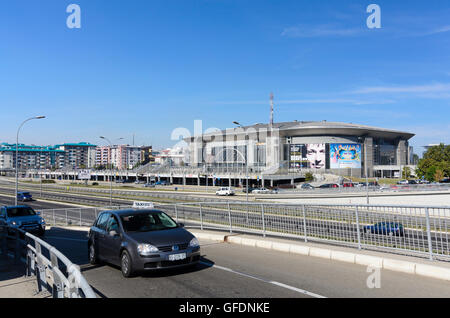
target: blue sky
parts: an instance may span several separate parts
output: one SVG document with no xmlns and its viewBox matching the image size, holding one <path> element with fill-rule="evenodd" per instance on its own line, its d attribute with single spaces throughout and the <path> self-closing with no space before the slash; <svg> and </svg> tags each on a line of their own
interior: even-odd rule
<svg viewBox="0 0 450 318">
<path fill-rule="evenodd" d="M 97 136 L 104 135 L 111 139 L 122 137 L 131 145 L 134 132 L 136 144 L 152 144 L 157 147 L 172 146 L 171 133 L 176 127 L 184 127 L 193 133 L 195 120 L 203 120 L 203 129 L 233 127 L 233 120 L 245 125 L 269 121 L 269 95 L 272 90 L 275 96 L 275 121 L 318 120 L 350 122 L 408 131 L 418 134 L 410 141 L 419 153 L 424 144 L 450 141 L 450 3 L 446 0 L 413 1 L 307 0 L 172 0 L 130 0 L 72 0 L 8 1 L 0 0 L 0 102 L 2 121 L 0 128 L 0 141 L 14 142 L 17 127 L 23 119 L 36 115 L 46 115 L 47 119 L 27 123 L 21 134 L 21 143 L 50 144 L 81 141 L 103 144 Z M 381 7 L 382 29 L 368 29 L 366 7 L 374 2 Z M 73 2 L 81 7 L 81 29 L 68 29 L 66 7 Z"/>
</svg>

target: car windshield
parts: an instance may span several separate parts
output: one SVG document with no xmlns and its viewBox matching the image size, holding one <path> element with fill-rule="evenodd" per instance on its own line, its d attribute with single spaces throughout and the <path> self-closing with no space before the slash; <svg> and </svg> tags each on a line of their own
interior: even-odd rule
<svg viewBox="0 0 450 318">
<path fill-rule="evenodd" d="M 36 215 L 36 212 L 30 207 L 10 207 L 12 208 L 7 208 L 7 213 L 8 217 L 14 217 L 31 216 Z"/>
<path fill-rule="evenodd" d="M 176 223 L 166 214 L 162 212 L 150 212 L 148 213 L 141 213 L 121 216 L 122 223 L 123 227 L 126 232 L 144 232 L 164 230 L 176 228 L 178 227 Z"/>
<path fill-rule="evenodd" d="M 19 194 L 26 196 L 25 195 L 27 196 L 31 194 L 28 192 L 22 192 L 18 194 L 21 195 Z"/>
</svg>

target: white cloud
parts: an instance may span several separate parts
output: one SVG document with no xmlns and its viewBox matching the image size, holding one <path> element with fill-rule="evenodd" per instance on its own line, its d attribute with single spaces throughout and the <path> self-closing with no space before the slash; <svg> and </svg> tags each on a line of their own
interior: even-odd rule
<svg viewBox="0 0 450 318">
<path fill-rule="evenodd" d="M 450 83 L 441 84 L 443 83 L 433 83 L 435 84 L 420 85 L 398 86 L 380 86 L 364 87 L 360 89 L 354 91 L 351 93 L 357 94 L 361 94 L 384 93 L 444 93 L 448 94 L 450 90 Z"/>
</svg>

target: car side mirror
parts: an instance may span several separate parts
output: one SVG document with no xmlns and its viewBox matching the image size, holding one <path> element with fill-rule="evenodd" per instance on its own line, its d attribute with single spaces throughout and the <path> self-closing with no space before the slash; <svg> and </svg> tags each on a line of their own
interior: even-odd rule
<svg viewBox="0 0 450 318">
<path fill-rule="evenodd" d="M 180 223 L 176 224 L 179 225 L 177 226 L 182 228 L 186 225 L 184 223 Z"/>
</svg>

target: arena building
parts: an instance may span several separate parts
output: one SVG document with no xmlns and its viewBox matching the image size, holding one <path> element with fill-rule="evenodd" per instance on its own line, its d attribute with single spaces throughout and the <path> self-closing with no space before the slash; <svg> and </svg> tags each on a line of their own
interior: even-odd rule
<svg viewBox="0 0 450 318">
<path fill-rule="evenodd" d="M 319 121 L 295 121 L 267 124 L 260 124 L 223 130 L 219 130 L 185 139 L 189 146 L 190 167 L 207 167 L 209 172 L 218 169 L 242 169 L 245 165 L 253 173 L 260 173 L 265 175 L 286 174 L 303 174 L 309 171 L 316 173 L 328 173 L 345 176 L 364 177 L 397 177 L 403 166 L 410 165 L 412 149 L 408 144 L 414 133 L 350 123 Z"/>
</svg>

